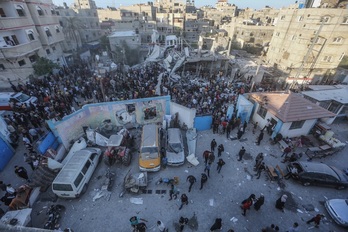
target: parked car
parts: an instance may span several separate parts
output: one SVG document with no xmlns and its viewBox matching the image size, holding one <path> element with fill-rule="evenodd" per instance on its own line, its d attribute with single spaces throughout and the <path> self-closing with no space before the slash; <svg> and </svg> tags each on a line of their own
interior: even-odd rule
<svg viewBox="0 0 348 232">
<path fill-rule="evenodd" d="M 11 105 L 10 107 L 10 102 L 12 102 L 18 106 L 16 107 L 20 107 L 23 103 L 24 104 L 28 107 L 30 103 L 36 105 L 36 104 L 38 100 L 37 98 L 33 96 L 29 96 L 21 92 L 16 93 L 12 92 L 4 92 L 0 93 L 0 110 L 12 110 Z"/>
<path fill-rule="evenodd" d="M 348 227 L 348 199 L 330 199 L 332 200 L 327 200 L 325 203 L 325 207 L 328 212 L 334 221 L 339 225 L 346 227 Z"/>
<path fill-rule="evenodd" d="M 168 165 L 177 166 L 184 164 L 185 159 L 184 146 L 183 141 L 182 134 L 179 128 L 169 128 L 167 131 L 167 137 L 166 152 L 166 156 L 168 161 Z"/>
<path fill-rule="evenodd" d="M 288 165 L 287 168 L 290 173 L 293 167 L 297 168 L 298 174 L 294 175 L 293 173 L 292 177 L 300 182 L 305 186 L 314 185 L 319 185 L 335 187 L 338 189 L 345 189 L 348 185 L 348 178 L 342 171 L 337 168 L 321 163 L 309 162 L 305 162 L 299 161 L 297 162 L 293 162 Z"/>
</svg>

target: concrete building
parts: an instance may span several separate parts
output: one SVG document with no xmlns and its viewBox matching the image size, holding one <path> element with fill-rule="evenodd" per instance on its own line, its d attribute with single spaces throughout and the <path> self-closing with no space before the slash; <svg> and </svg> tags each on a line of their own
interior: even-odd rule
<svg viewBox="0 0 348 232">
<path fill-rule="evenodd" d="M 134 57 L 129 57 L 135 54 L 133 54 L 127 54 L 131 49 L 133 53 L 137 50 L 137 56 L 140 56 L 141 49 L 141 36 L 137 33 L 134 31 L 117 31 L 108 36 L 110 45 L 111 52 L 114 59 L 117 63 L 123 63 L 128 64 L 127 60 L 134 59 Z M 141 60 L 140 58 L 139 61 Z"/>
<path fill-rule="evenodd" d="M 333 8 L 306 8 L 302 9 L 292 8 L 281 9 L 278 16 L 275 20 L 275 30 L 268 50 L 266 59 L 268 63 L 277 67 L 287 73 L 288 77 L 286 82 L 291 83 L 295 82 L 302 83 L 319 83 L 327 75 L 333 75 L 339 64 L 348 51 L 348 15 L 347 9 Z"/>
<path fill-rule="evenodd" d="M 33 69 L 32 65 L 37 61 L 38 57 L 45 57 L 59 64 L 65 64 L 65 61 L 60 43 L 64 38 L 55 7 L 51 1 L 38 0 L 34 2 L 28 1 L 0 1 L 0 8 L 1 18 L 0 23 L 1 27 L 0 32 L 0 85 L 3 87 L 9 86 L 8 79 L 15 83 L 27 81 L 29 75 L 33 73 Z"/>
<path fill-rule="evenodd" d="M 236 16 L 237 14 L 237 6 L 233 4 L 229 4 L 227 0 L 218 0 L 218 1 L 215 5 L 215 7 L 208 6 L 201 8 L 204 12 L 204 18 L 208 19 L 214 22 L 214 26 L 217 27 L 222 23 L 224 22 L 228 22 L 231 18 Z"/>
<path fill-rule="evenodd" d="M 75 1 L 74 5 L 72 9 L 76 12 L 77 12 L 77 16 L 82 23 L 83 27 L 81 31 L 79 32 L 82 40 L 84 43 L 88 43 L 93 41 L 97 41 L 103 34 L 101 28 L 100 30 L 100 25 L 96 6 L 95 1 L 89 0 L 75 0 Z"/>
</svg>

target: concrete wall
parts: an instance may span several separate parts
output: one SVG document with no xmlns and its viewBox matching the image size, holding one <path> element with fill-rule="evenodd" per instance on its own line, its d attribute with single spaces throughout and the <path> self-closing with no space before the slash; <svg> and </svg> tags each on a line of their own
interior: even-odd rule
<svg viewBox="0 0 348 232">
<path fill-rule="evenodd" d="M 100 126 L 103 121 L 107 119 L 110 119 L 113 125 L 125 127 L 132 127 L 145 124 L 162 122 L 164 114 L 169 114 L 167 105 L 169 105 L 170 100 L 170 96 L 164 96 L 162 97 L 158 97 L 115 102 L 109 102 L 85 105 L 82 109 L 70 115 L 65 117 L 60 121 L 48 121 L 48 124 L 51 130 L 64 146 L 67 149 L 70 145 L 70 141 L 75 140 L 82 136 L 84 134 L 83 127 L 86 126 L 93 128 Z M 145 110 L 149 108 L 156 109 L 156 117 L 149 119 L 145 119 Z M 135 112 L 127 112 L 127 105 L 131 105 L 135 108 Z"/>
<path fill-rule="evenodd" d="M 187 128 L 193 128 L 194 126 L 194 121 L 196 114 L 196 109 L 191 109 L 173 102 L 171 102 L 170 105 L 170 109 L 171 115 L 174 115 L 177 111 L 179 114 L 179 119 L 181 124 L 184 123 L 189 127 Z"/>
<path fill-rule="evenodd" d="M 310 131 L 314 125 L 316 123 L 317 119 L 313 119 L 311 120 L 306 120 L 302 128 L 290 130 L 289 129 L 291 125 L 291 122 L 287 123 L 284 123 L 280 131 L 280 132 L 283 136 L 284 137 L 288 137 L 290 138 L 294 137 L 298 137 L 302 135 L 307 135 Z"/>
</svg>

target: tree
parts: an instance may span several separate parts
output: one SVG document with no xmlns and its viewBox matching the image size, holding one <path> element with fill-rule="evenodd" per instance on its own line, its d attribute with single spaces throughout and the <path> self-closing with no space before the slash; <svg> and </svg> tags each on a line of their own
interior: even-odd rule
<svg viewBox="0 0 348 232">
<path fill-rule="evenodd" d="M 85 28 L 85 26 L 81 20 L 79 18 L 75 17 L 64 17 L 63 32 L 71 38 L 75 44 L 76 45 L 72 47 L 74 47 L 77 49 L 82 46 L 81 38 L 80 34 L 80 30 L 84 28 Z"/>
<path fill-rule="evenodd" d="M 39 76 L 47 74 L 51 72 L 55 68 L 59 68 L 59 66 L 48 59 L 43 57 L 40 57 L 37 62 L 33 65 L 34 71 L 35 74 Z"/>
</svg>

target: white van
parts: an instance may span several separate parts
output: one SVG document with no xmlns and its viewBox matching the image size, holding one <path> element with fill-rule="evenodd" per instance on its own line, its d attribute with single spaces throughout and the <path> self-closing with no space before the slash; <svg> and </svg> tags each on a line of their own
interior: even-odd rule
<svg viewBox="0 0 348 232">
<path fill-rule="evenodd" d="M 24 103 L 28 106 L 30 102 L 35 105 L 36 105 L 38 100 L 37 98 L 33 96 L 29 96 L 21 92 L 16 93 L 14 92 L 4 92 L 0 93 L 0 110 L 12 110 L 12 108 L 10 106 L 10 101 L 13 101 L 17 106 L 21 106 Z"/>
<path fill-rule="evenodd" d="M 52 184 L 52 190 L 58 197 L 65 198 L 76 198 L 86 192 L 89 180 L 90 180 L 98 164 L 101 160 L 101 149 L 89 147 L 76 152 L 67 162 L 63 167 L 54 180 Z"/>
</svg>

